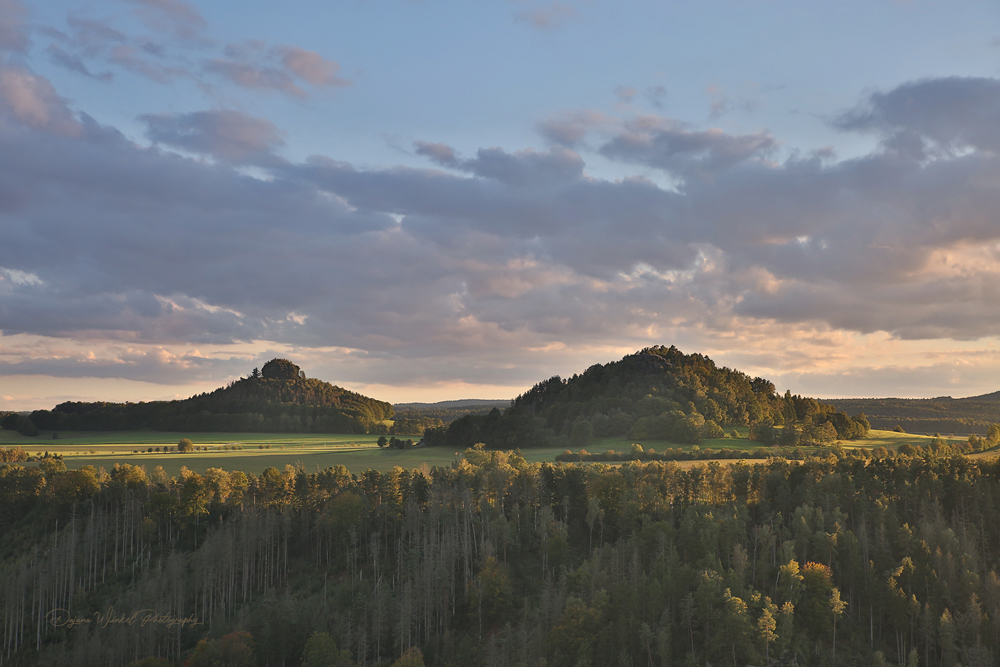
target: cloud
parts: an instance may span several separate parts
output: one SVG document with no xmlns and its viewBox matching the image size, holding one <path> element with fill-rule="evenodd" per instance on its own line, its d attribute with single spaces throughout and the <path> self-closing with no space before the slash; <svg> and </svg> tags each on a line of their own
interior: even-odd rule
<svg viewBox="0 0 1000 667">
<path fill-rule="evenodd" d="M 300 98 L 308 97 L 309 93 L 299 83 L 304 82 L 315 87 L 348 86 L 351 82 L 338 76 L 339 64 L 326 59 L 319 54 L 296 46 L 280 46 L 268 49 L 263 42 L 252 41 L 241 44 L 229 44 L 225 50 L 225 57 L 208 60 L 205 64 L 206 69 L 243 88 L 276 91 Z"/>
<path fill-rule="evenodd" d="M 89 20 L 74 16 L 70 16 L 66 19 L 73 32 L 70 38 L 73 44 L 90 54 L 97 53 L 109 45 L 128 42 L 128 37 L 120 31 L 106 24 L 93 20 Z"/>
<path fill-rule="evenodd" d="M 63 100 L 46 78 L 37 76 L 26 69 L 0 66 L 0 109 L 27 126 L 61 134 L 73 135 L 79 131 L 79 125 Z"/>
<path fill-rule="evenodd" d="M 500 148 L 479 149 L 476 157 L 463 163 L 464 168 L 479 176 L 495 180 L 507 185 L 517 187 L 530 187 L 549 186 L 576 181 L 582 176 L 584 162 L 576 152 L 560 147 L 554 147 L 549 151 L 539 152 L 530 149 L 508 153 Z"/>
<path fill-rule="evenodd" d="M 278 91 L 296 97 L 303 98 L 309 94 L 297 84 L 292 76 L 286 71 L 277 67 L 261 66 L 252 63 L 221 59 L 212 59 L 206 63 L 206 69 L 243 88 Z"/>
<path fill-rule="evenodd" d="M 577 15 L 577 11 L 572 6 L 558 2 L 553 2 L 549 5 L 515 13 L 515 21 L 526 23 L 536 28 L 545 31 L 553 30 Z"/>
<path fill-rule="evenodd" d="M 350 82 L 337 76 L 339 64 L 324 58 L 318 53 L 292 46 L 284 46 L 276 49 L 285 68 L 307 82 L 315 86 L 340 86 L 349 85 Z"/>
<path fill-rule="evenodd" d="M 679 176 L 709 175 L 750 160 L 758 160 L 768 155 L 777 145 L 771 134 L 763 131 L 748 135 L 731 135 L 717 129 L 695 131 L 676 121 L 654 116 L 644 116 L 627 123 L 625 130 L 600 147 L 600 152 L 607 157 L 628 162 L 638 163 L 665 170 Z"/>
<path fill-rule="evenodd" d="M 74 55 L 67 52 L 55 45 L 50 45 L 47 50 L 52 61 L 61 66 L 69 70 L 90 78 L 104 82 L 110 82 L 113 78 L 112 72 L 103 72 L 99 74 L 92 73 L 80 57 Z"/>
<path fill-rule="evenodd" d="M 420 141 L 413 142 L 416 154 L 428 157 L 436 163 L 442 166 L 452 168 L 459 167 L 461 163 L 456 156 L 454 149 L 442 143 L 431 143 Z"/>
<path fill-rule="evenodd" d="M 89 343 L 77 343 L 31 336 L 15 335 L 5 337 L 4 353 L 0 357 L 0 376 L 46 376 L 68 378 L 123 378 L 128 380 L 161 384 L 204 382 L 222 382 L 235 375 L 246 375 L 259 359 L 252 351 L 221 353 L 214 350 L 178 349 L 169 346 Z"/>
<path fill-rule="evenodd" d="M 267 161 L 276 149 L 283 145 L 282 133 L 270 122 L 264 119 L 251 117 L 234 110 L 213 110 L 182 114 L 150 114 L 139 117 L 147 126 L 147 136 L 153 141 L 196 153 L 209 154 L 219 159 L 240 162 Z"/>
<path fill-rule="evenodd" d="M 172 33 L 174 37 L 185 40 L 195 40 L 200 39 L 200 34 L 207 26 L 207 22 L 193 6 L 180 0 L 128 0 L 138 8 L 140 17 L 152 28 L 160 31 Z"/>
<path fill-rule="evenodd" d="M 615 94 L 618 98 L 621 104 L 630 104 L 638 92 L 636 88 L 629 86 L 620 86 L 615 87 Z"/>
<path fill-rule="evenodd" d="M 569 147 L 581 145 L 589 132 L 596 129 L 601 129 L 617 125 L 617 121 L 598 111 L 580 111 L 566 113 L 551 117 L 538 123 L 537 128 L 538 132 L 549 141 Z"/>
<path fill-rule="evenodd" d="M 666 98 L 668 93 L 664 85 L 657 85 L 655 86 L 650 86 L 644 90 L 644 95 L 648 102 L 655 108 L 662 108 L 664 99 Z"/>
<path fill-rule="evenodd" d="M 0 51 L 8 51 L 20 53 L 26 53 L 30 45 L 30 40 L 25 25 L 28 14 L 23 5 L 17 0 L 0 0 Z"/>
<path fill-rule="evenodd" d="M 1000 157 L 990 146 L 987 125 L 945 131 L 957 111 L 944 104 L 935 115 L 905 113 L 890 103 L 917 83 L 867 97 L 842 128 L 895 136 L 902 132 L 964 149 L 943 152 L 931 160 L 886 145 L 853 159 L 814 156 L 775 159 L 778 139 L 764 131 L 742 134 L 692 127 L 658 115 L 613 119 L 581 112 L 563 114 L 544 128 L 560 141 L 547 150 L 484 147 L 465 157 L 446 144 L 414 141 L 414 151 L 435 163 L 424 169 L 395 166 L 364 168 L 320 155 L 303 162 L 262 160 L 281 146 L 281 134 L 271 123 L 231 111 L 144 115 L 151 140 L 220 159 L 212 162 L 139 145 L 81 115 L 75 135 L 50 131 L 54 110 L 68 110 L 45 82 L 21 70 L 0 121 L 0 191 L 0 329 L 8 335 L 93 343 L 110 369 L 128 348 L 153 358 L 159 346 L 178 356 L 195 346 L 280 348 L 327 365 L 330 380 L 383 384 L 453 382 L 528 385 L 547 374 L 572 372 L 648 344 L 666 342 L 784 372 L 811 357 L 815 373 L 831 373 L 865 350 L 861 338 L 916 349 L 923 343 L 987 337 L 1000 329 L 1000 223 Z M 612 180 L 588 175 L 585 144 L 590 138 L 630 176 Z M 640 176 L 651 168 L 676 177 L 674 187 L 663 187 Z M 41 349 L 26 356 L 56 373 L 60 365 Z M 987 113 L 990 85 L 979 83 L 972 98 Z M 231 58 L 268 58 L 269 47 L 261 44 L 256 53 L 233 53 Z M 256 179 L 235 167 L 239 161 L 257 161 Z M 135 362 L 148 379 L 166 365 Z M 78 357 L 65 373 L 84 373 L 90 362 Z M 9 101 L 36 100 L 15 109 Z"/>
<path fill-rule="evenodd" d="M 426 156 L 439 165 L 462 170 L 480 177 L 516 187 L 534 187 L 573 182 L 581 177 L 584 163 L 578 154 L 562 147 L 555 147 L 548 151 L 540 152 L 529 149 L 510 153 L 500 148 L 479 149 L 475 158 L 464 160 L 459 159 L 453 149 L 445 144 L 416 141 L 414 145 L 416 154 Z"/>
<path fill-rule="evenodd" d="M 148 52 L 128 44 L 120 44 L 113 47 L 110 51 L 109 58 L 110 62 L 127 70 L 161 84 L 168 84 L 180 78 L 186 78 L 194 76 L 186 67 L 164 64 L 148 57 Z"/>
<path fill-rule="evenodd" d="M 947 77 L 906 83 L 890 91 L 873 93 L 860 105 L 834 119 L 833 124 L 840 129 L 876 133 L 895 140 L 910 135 L 929 142 L 948 152 L 969 148 L 991 151 L 1000 151 L 1000 80 L 989 78 Z"/>
<path fill-rule="evenodd" d="M 186 66 L 168 63 L 164 60 L 165 46 L 146 39 L 134 39 L 109 25 L 102 22 L 71 16 L 66 20 L 70 29 L 68 33 L 48 27 L 42 31 L 53 40 L 46 49 L 51 61 L 62 67 L 87 77 L 107 83 L 114 79 L 114 71 L 94 72 L 98 64 L 121 68 L 159 83 L 168 83 L 180 78 L 193 76 Z"/>
<path fill-rule="evenodd" d="M 125 70 L 161 84 L 168 84 L 185 79 L 193 82 L 206 94 L 218 100 L 217 83 L 219 79 L 246 90 L 282 93 L 300 99 L 308 98 L 311 89 L 351 86 L 352 82 L 339 75 L 340 65 L 318 53 L 296 45 L 270 46 L 260 39 L 226 44 L 220 51 L 215 43 L 201 35 L 208 25 L 192 6 L 176 0 L 127 0 L 137 7 L 143 20 L 166 35 L 156 39 L 128 34 L 103 21 L 71 16 L 67 19 L 69 30 L 65 32 L 49 27 L 42 29 L 52 40 L 46 50 L 52 62 L 78 74 L 106 82 L 113 80 L 115 71 L 101 71 L 102 66 Z"/>
</svg>

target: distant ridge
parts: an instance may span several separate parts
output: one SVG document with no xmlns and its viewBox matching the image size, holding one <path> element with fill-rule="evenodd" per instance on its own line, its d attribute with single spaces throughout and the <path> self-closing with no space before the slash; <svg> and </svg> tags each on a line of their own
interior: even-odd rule
<svg viewBox="0 0 1000 667">
<path fill-rule="evenodd" d="M 437 409 L 458 408 L 485 405 L 504 408 L 509 407 L 511 403 L 511 399 L 460 399 L 430 403 L 417 402 L 401 403 L 396 403 L 392 406 L 397 409 L 416 409 L 420 410 L 429 409 Z"/>
<path fill-rule="evenodd" d="M 419 420 L 436 419 L 445 424 L 449 424 L 455 420 L 470 415 L 485 415 L 494 410 L 504 411 L 511 406 L 512 400 L 482 399 L 461 399 L 432 403 L 416 402 L 393 404 L 397 420 Z"/>
<path fill-rule="evenodd" d="M 823 401 L 842 410 L 853 412 L 864 411 L 874 429 L 892 429 L 900 425 L 906 432 L 925 433 L 986 434 L 991 423 L 1000 423 L 1000 391 L 980 395 L 962 398 L 947 396 L 918 399 L 894 398 L 859 398 L 827 399 Z"/>
</svg>

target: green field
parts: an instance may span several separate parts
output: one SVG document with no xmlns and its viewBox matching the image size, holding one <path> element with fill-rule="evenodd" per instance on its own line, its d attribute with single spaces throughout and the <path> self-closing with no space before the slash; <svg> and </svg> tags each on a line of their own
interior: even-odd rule
<svg viewBox="0 0 1000 667">
<path fill-rule="evenodd" d="M 211 467 L 259 473 L 269 466 L 281 468 L 287 464 L 301 463 L 310 471 L 336 465 L 346 465 L 353 471 L 361 471 L 367 468 L 386 470 L 396 465 L 418 467 L 425 457 L 413 454 L 430 450 L 382 451 L 377 446 L 377 435 L 353 434 L 184 433 L 136 431 L 124 432 L 60 432 L 58 439 L 52 440 L 49 432 L 34 438 L 28 438 L 9 431 L 0 431 L 0 446 L 20 446 L 32 455 L 46 452 L 63 455 L 67 467 L 76 468 L 86 465 L 109 468 L 117 462 L 143 465 L 150 469 L 160 465 L 171 475 L 177 475 L 183 465 L 199 473 Z M 184 437 L 190 438 L 198 451 L 182 454 L 176 451 L 177 442 Z M 430 465 L 450 463 L 453 457 L 444 457 L 442 451 Z M 170 448 L 168 453 L 148 452 L 152 448 Z"/>
<path fill-rule="evenodd" d="M 379 450 L 376 435 L 225 433 L 101 432 L 61 432 L 55 441 L 48 432 L 32 439 L 7 430 L 0 430 L 0 447 L 20 446 L 32 455 L 48 453 L 63 455 L 68 468 L 78 468 L 88 464 L 108 469 L 118 462 L 142 465 L 151 470 L 159 465 L 170 475 L 178 475 L 182 466 L 201 473 L 211 466 L 260 474 L 266 467 L 301 464 L 310 472 L 342 464 L 356 474 L 369 468 L 385 471 L 397 466 L 408 468 L 446 466 L 457 460 L 461 453 L 441 448 L 417 448 L 406 450 Z M 866 439 L 841 443 L 846 447 L 895 448 L 904 443 L 927 445 L 932 438 L 927 436 L 872 430 Z M 746 439 L 748 427 L 734 427 L 741 437 L 706 440 L 698 446 L 703 450 L 724 448 L 751 451 L 762 447 L 760 443 Z M 590 452 L 629 451 L 633 440 L 626 438 L 599 438 L 586 448 Z M 522 454 L 528 462 L 553 461 L 565 448 L 551 447 L 523 450 Z M 691 446 L 658 441 L 645 441 L 642 446 L 661 452 L 668 448 L 687 449 Z M 183 437 L 189 437 L 197 448 L 208 448 L 185 454 L 176 453 L 176 444 Z M 149 447 L 171 447 L 171 453 L 149 453 Z M 241 450 L 223 449 L 234 445 L 241 446 Z M 965 441 L 960 436 L 949 441 Z"/>
</svg>

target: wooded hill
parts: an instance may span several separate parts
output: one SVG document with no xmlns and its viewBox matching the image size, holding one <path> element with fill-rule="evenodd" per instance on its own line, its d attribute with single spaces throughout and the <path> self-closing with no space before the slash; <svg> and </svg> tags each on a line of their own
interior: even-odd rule
<svg viewBox="0 0 1000 667">
<path fill-rule="evenodd" d="M 1000 391 L 988 394 L 964 398 L 941 397 L 926 399 L 880 398 L 874 399 L 830 399 L 825 401 L 840 410 L 865 412 L 874 428 L 890 430 L 900 425 L 906 432 L 980 434 L 986 433 L 990 424 L 1000 422 Z"/>
<path fill-rule="evenodd" d="M 776 394 L 773 382 L 717 365 L 708 357 L 700 354 L 684 354 L 675 347 L 655 346 L 633 353 L 616 362 L 593 365 L 581 374 L 565 380 L 557 376 L 541 382 L 514 400 L 513 405 L 503 413 L 496 409 L 484 416 L 471 415 L 456 420 L 446 427 L 425 432 L 426 444 L 462 448 L 481 442 L 496 449 L 550 446 L 582 447 L 595 437 L 626 436 L 635 440 L 658 440 L 694 444 L 705 438 L 724 437 L 723 425 L 752 425 L 754 439 L 772 445 L 781 436 L 783 445 L 820 444 L 863 437 L 869 426 L 863 415 L 851 417 L 811 398 Z M 774 426 L 788 426 L 778 432 Z"/>
<path fill-rule="evenodd" d="M 250 374 L 210 393 L 204 393 L 184 400 L 131 403 L 85 402 L 70 402 L 59 404 L 51 411 L 41 410 L 31 413 L 30 422 L 35 428 L 47 430 L 144 430 L 203 432 L 312 432 L 363 433 L 380 431 L 381 422 L 394 416 L 391 404 L 364 396 L 316 379 L 307 378 L 298 366 L 285 359 L 274 359 Z"/>
</svg>

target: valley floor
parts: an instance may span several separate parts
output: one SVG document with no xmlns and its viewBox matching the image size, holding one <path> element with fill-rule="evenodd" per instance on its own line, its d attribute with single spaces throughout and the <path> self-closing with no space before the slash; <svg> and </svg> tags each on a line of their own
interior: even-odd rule
<svg viewBox="0 0 1000 667">
<path fill-rule="evenodd" d="M 31 438 L 5 430 L 0 432 L 0 447 L 20 446 L 31 455 L 56 454 L 62 455 L 68 468 L 80 468 L 87 465 L 109 469 L 117 462 L 144 466 L 149 470 L 161 465 L 169 476 L 179 475 L 182 465 L 198 473 L 214 467 L 260 474 L 265 468 L 300 464 L 311 473 L 341 464 L 356 474 L 368 469 L 387 471 L 396 466 L 408 469 L 450 465 L 460 457 L 460 452 L 438 448 L 417 447 L 405 450 L 379 449 L 376 434 L 176 433 L 144 431 L 110 432 L 60 432 L 54 440 L 50 431 Z M 927 445 L 933 437 L 872 429 L 866 439 L 840 443 L 846 448 L 895 448 L 905 443 Z M 726 433 L 736 430 L 740 437 L 707 440 L 697 446 L 702 450 L 726 448 L 750 452 L 763 447 L 760 443 L 747 439 L 748 427 L 726 426 Z M 633 440 L 625 437 L 597 438 L 586 450 L 590 452 L 629 451 Z M 521 450 L 527 462 L 554 461 L 564 448 L 550 447 Z M 662 451 L 667 448 L 690 450 L 691 446 L 659 441 L 644 441 L 642 446 Z M 184 437 L 191 439 L 198 451 L 182 454 L 176 451 L 177 442 Z M 964 436 L 944 436 L 950 442 L 966 441 Z M 168 453 L 149 452 L 150 448 L 170 449 Z M 807 454 L 823 448 L 804 447 Z M 681 462 L 686 467 L 697 462 Z M 736 459 L 725 459 L 729 464 Z"/>
</svg>

